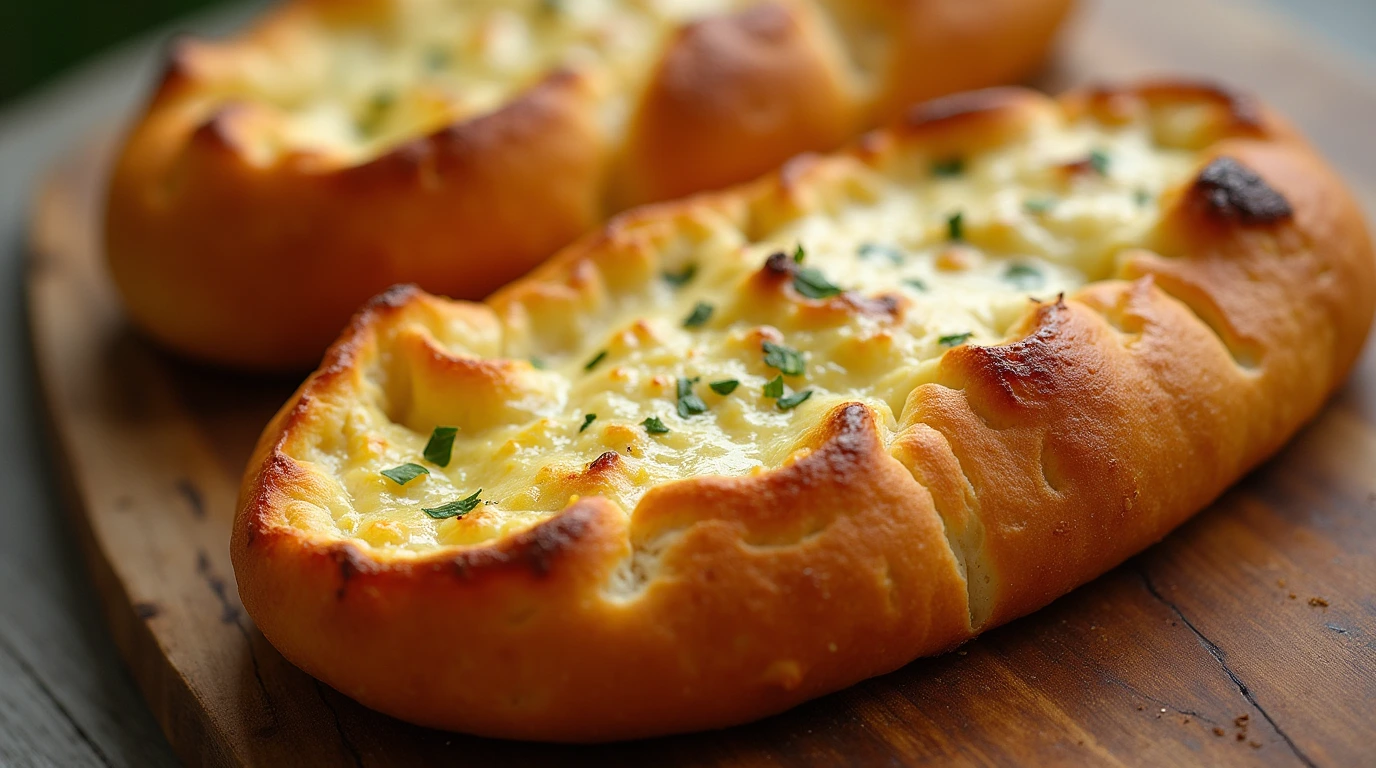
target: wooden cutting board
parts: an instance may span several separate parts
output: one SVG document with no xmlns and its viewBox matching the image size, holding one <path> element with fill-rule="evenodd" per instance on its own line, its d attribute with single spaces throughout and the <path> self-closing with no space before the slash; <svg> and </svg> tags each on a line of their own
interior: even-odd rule
<svg viewBox="0 0 1376 768">
<path fill-rule="evenodd" d="M 117 644 L 177 753 L 190 764 L 408 766 L 425 764 L 792 765 L 959 763 L 977 764 L 1376 765 L 1376 356 L 1370 348 L 1347 387 L 1288 448 L 1162 544 L 1030 617 L 990 633 L 955 653 L 925 661 L 758 723 L 719 732 L 599 747 L 561 747 L 492 741 L 420 729 L 371 712 L 291 667 L 257 632 L 238 601 L 226 547 L 239 476 L 257 433 L 296 383 L 240 377 L 183 364 L 151 348 L 127 328 L 102 268 L 97 229 L 108 142 L 64 159 L 40 194 L 34 214 L 28 291 L 34 347 L 57 451 L 90 569 Z M 1298 118 L 1368 200 L 1376 185 L 1376 154 L 1367 150 L 1376 115 L 1376 86 L 1357 70 L 1290 36 L 1271 21 L 1218 1 L 1107 2 L 1084 13 L 1046 85 L 1161 71 L 1204 72 L 1256 91 Z"/>
</svg>

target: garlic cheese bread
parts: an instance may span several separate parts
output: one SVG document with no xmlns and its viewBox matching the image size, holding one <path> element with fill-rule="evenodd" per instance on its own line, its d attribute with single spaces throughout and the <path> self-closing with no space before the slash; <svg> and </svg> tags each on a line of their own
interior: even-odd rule
<svg viewBox="0 0 1376 768">
<path fill-rule="evenodd" d="M 753 179 L 802 150 L 831 149 L 917 100 L 1024 78 L 1040 63 L 1071 0 L 293 0 L 240 37 L 222 42 L 183 41 L 174 48 L 166 75 L 128 138 L 114 172 L 108 202 L 106 240 L 110 267 L 132 319 L 159 341 L 189 356 L 240 367 L 309 369 L 360 303 L 393 283 L 408 282 L 457 298 L 481 299 L 623 207 Z"/>
<path fill-rule="evenodd" d="M 1341 382 L 1365 339 L 1376 301 L 1376 266 L 1361 214 L 1341 182 L 1299 136 L 1257 102 L 1204 85 L 1157 83 L 1079 91 L 1057 101 L 1020 89 L 975 92 L 930 103 L 836 156 L 800 158 L 756 184 L 629 212 L 482 304 L 454 302 L 399 286 L 365 306 L 264 434 L 244 481 L 231 549 L 242 599 L 263 633 L 289 660 L 359 702 L 412 722 L 489 736 L 591 742 L 718 727 L 754 719 L 946 649 L 1047 603 L 1159 539 L 1283 444 Z"/>
</svg>

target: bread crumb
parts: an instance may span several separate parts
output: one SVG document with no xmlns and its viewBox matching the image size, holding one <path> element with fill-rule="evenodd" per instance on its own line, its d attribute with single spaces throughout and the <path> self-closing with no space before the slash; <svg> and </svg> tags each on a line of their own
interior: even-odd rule
<svg viewBox="0 0 1376 768">
<path fill-rule="evenodd" d="M 1248 745 L 1254 749 L 1260 749 L 1262 745 L 1260 742 L 1254 741 L 1248 741 Z"/>
<path fill-rule="evenodd" d="M 1245 734 L 1241 732 L 1236 734 L 1236 740 L 1240 742 L 1245 740 L 1246 738 Z"/>
<path fill-rule="evenodd" d="M 1215 736 L 1222 737 L 1226 735 L 1225 729 L 1216 726 L 1211 729 Z"/>
<path fill-rule="evenodd" d="M 1234 719 L 1235 725 L 1241 728 L 1245 728 L 1247 725 L 1250 718 L 1248 714 L 1244 714 Z"/>
<path fill-rule="evenodd" d="M 1286 581 L 1283 579 L 1277 579 L 1276 583 L 1278 587 L 1284 588 L 1286 585 Z"/>
<path fill-rule="evenodd" d="M 1293 600 L 1297 599 L 1297 594 L 1292 592 L 1288 594 L 1288 599 Z"/>
<path fill-rule="evenodd" d="M 1308 599 L 1308 604 L 1312 607 L 1328 607 L 1329 605 L 1328 601 L 1320 597 L 1315 596 Z"/>
</svg>

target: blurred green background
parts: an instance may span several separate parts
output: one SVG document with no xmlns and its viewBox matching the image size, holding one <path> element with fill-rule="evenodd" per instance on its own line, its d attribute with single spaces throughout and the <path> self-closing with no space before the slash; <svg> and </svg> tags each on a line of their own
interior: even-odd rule
<svg viewBox="0 0 1376 768">
<path fill-rule="evenodd" d="M 195 10 L 215 4 L 215 0 L 0 0 L 0 102 L 6 102 L 95 53 L 153 27 Z"/>
</svg>

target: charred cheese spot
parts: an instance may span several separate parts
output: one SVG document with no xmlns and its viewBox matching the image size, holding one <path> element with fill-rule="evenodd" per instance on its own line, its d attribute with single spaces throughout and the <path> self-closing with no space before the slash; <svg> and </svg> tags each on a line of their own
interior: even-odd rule
<svg viewBox="0 0 1376 768">
<path fill-rule="evenodd" d="M 1227 156 L 1217 158 L 1201 171 L 1194 184 L 1193 191 L 1209 213 L 1217 218 L 1235 220 L 1247 225 L 1269 224 L 1291 217 L 1293 212 L 1287 200 L 1256 173 L 1236 160 Z"/>
<path fill-rule="evenodd" d="M 338 536 L 403 554 L 499 539 L 552 519 L 577 499 L 607 498 L 628 515 L 653 487 L 697 475 L 752 476 L 780 468 L 807 449 L 819 426 L 853 411 L 869 414 L 886 440 L 904 419 L 903 409 L 913 388 L 933 380 L 942 355 L 1022 370 L 1035 339 L 993 354 L 983 349 L 1004 342 L 1032 311 L 1115 273 L 1123 254 L 1153 241 L 1163 193 L 1189 187 L 1202 159 L 1195 151 L 1159 144 L 1149 118 L 1109 125 L 1033 109 L 1014 139 L 962 155 L 959 172 L 932 174 L 930 165 L 951 155 L 902 159 L 902 169 L 879 171 L 852 157 L 819 159 L 798 183 L 801 203 L 782 215 L 777 197 L 760 196 L 769 209 L 736 220 L 707 205 L 657 219 L 653 210 L 613 225 L 603 237 L 643 243 L 592 268 L 573 263 L 513 292 L 524 305 L 498 304 L 504 325 L 499 350 L 467 348 L 460 333 L 391 329 L 376 363 L 336 422 L 315 426 L 319 438 L 292 456 L 337 479 L 335 498 L 317 503 L 331 514 Z M 402 488 L 379 477 L 380 470 L 419 460 L 433 426 L 460 426 L 449 464 Z M 485 503 L 460 518 L 433 521 L 420 510 L 466 498 L 480 489 Z M 1234 171 L 1217 184 L 1223 202 L 1245 216 L 1261 213 L 1247 194 L 1232 197 Z M 1082 174 L 1067 184 L 1062 168 L 1102 152 L 1112 171 Z M 711 323 L 684 326 L 699 302 L 712 305 Z M 949 220 L 961 213 L 961 241 L 951 243 Z M 766 342 L 797 354 L 797 359 L 767 355 Z M 804 296 L 793 283 L 806 269 L 812 282 Z M 726 395 L 708 388 L 724 380 L 738 382 Z M 608 264 L 634 267 L 603 278 Z M 806 399 L 785 408 L 780 401 L 807 392 Z M 668 431 L 646 430 L 653 418 Z M 1054 201 L 1028 211 L 1031 201 Z"/>
</svg>

